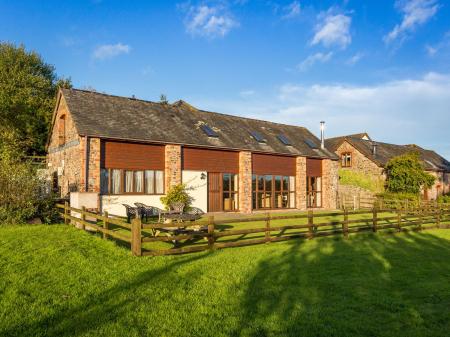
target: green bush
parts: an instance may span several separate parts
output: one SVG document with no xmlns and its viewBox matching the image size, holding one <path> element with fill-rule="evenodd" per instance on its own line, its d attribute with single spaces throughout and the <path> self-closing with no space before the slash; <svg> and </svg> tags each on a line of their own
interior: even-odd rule
<svg viewBox="0 0 450 337">
<path fill-rule="evenodd" d="M 441 203 L 450 203 L 450 193 L 447 193 L 447 194 L 439 196 L 437 199 L 438 202 Z"/>
<path fill-rule="evenodd" d="M 402 208 L 406 205 L 409 207 L 420 207 L 421 198 L 420 194 L 408 193 L 399 193 L 385 192 L 383 193 L 377 194 L 377 198 L 385 205 L 383 206 L 389 206 L 393 208 Z"/>
<path fill-rule="evenodd" d="M 170 188 L 166 195 L 160 198 L 161 201 L 166 208 L 167 209 L 169 209 L 170 205 L 176 202 L 180 202 L 185 204 L 185 210 L 189 210 L 190 207 L 193 201 L 193 198 L 189 195 L 188 191 L 192 188 L 188 188 L 186 184 L 181 183 L 173 186 Z"/>
<path fill-rule="evenodd" d="M 418 194 L 422 188 L 430 188 L 434 183 L 435 177 L 427 173 L 424 169 L 424 167 L 418 152 L 412 152 L 407 154 L 402 155 L 392 158 L 386 165 L 385 169 L 387 174 L 386 187 L 389 192 L 400 193 L 407 193 Z"/>
<path fill-rule="evenodd" d="M 56 213 L 53 206 L 52 196 L 45 190 L 45 182 L 38 176 L 35 166 L 30 162 L 25 160 L 19 144 L 16 142 L 15 133 L 2 129 L 0 132 L 0 224 L 18 224 L 23 223 L 30 219 L 39 218 L 44 222 L 49 222 L 55 219 Z"/>
<path fill-rule="evenodd" d="M 355 186 L 376 193 L 380 193 L 384 191 L 384 180 L 381 178 L 377 178 L 365 175 L 361 173 L 349 170 L 343 169 L 339 169 L 339 180 L 340 184 L 345 185 Z"/>
</svg>

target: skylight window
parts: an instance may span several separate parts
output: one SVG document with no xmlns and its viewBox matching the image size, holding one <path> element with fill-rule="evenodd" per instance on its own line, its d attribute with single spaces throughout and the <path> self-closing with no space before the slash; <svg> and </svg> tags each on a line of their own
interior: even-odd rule
<svg viewBox="0 0 450 337">
<path fill-rule="evenodd" d="M 212 129 L 208 126 L 209 125 L 204 124 L 200 126 L 202 127 L 201 128 L 205 133 L 208 137 L 214 137 L 216 138 L 220 136 Z"/>
<path fill-rule="evenodd" d="M 287 146 L 291 146 L 292 145 L 290 141 L 285 135 L 281 134 L 276 137 L 283 143 L 283 144 Z"/>
<path fill-rule="evenodd" d="M 304 142 L 312 149 L 318 149 L 318 146 L 310 139 L 306 139 Z"/>
<path fill-rule="evenodd" d="M 266 143 L 266 141 L 263 136 L 259 132 L 255 131 L 250 131 L 251 136 L 258 142 L 261 143 Z"/>
</svg>

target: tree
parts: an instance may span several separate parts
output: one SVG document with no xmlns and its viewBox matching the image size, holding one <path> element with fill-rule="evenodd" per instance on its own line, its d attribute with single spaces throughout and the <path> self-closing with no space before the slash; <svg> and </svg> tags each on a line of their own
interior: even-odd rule
<svg viewBox="0 0 450 337">
<path fill-rule="evenodd" d="M 18 47 L 9 43 L 0 43 L 0 124 L 10 130 L 20 135 L 19 140 L 26 143 L 26 154 L 44 154 L 48 131 L 55 103 L 56 94 L 58 87 L 71 87 L 71 80 L 57 77 L 54 67 L 44 62 L 40 55 L 35 52 L 27 52 L 23 46 Z"/>
<path fill-rule="evenodd" d="M 435 177 L 425 171 L 423 164 L 420 159 L 419 153 L 414 152 L 392 158 L 386 165 L 385 169 L 387 174 L 386 187 L 389 192 L 400 193 L 407 193 L 418 194 L 422 188 L 430 188 L 434 183 Z"/>
</svg>

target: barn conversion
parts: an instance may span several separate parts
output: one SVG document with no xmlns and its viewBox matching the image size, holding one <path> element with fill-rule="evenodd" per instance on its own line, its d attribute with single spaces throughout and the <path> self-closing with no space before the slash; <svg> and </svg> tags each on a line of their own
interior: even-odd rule
<svg viewBox="0 0 450 337">
<path fill-rule="evenodd" d="M 321 145 L 321 141 L 304 127 L 288 125 L 200 110 L 183 101 L 172 103 L 158 103 L 76 89 L 61 89 L 58 94 L 48 145 L 48 169 L 53 181 L 53 186 L 63 198 L 72 193 L 89 193 L 96 196 L 98 209 L 122 216 L 125 210 L 121 204 L 138 202 L 162 208 L 160 198 L 171 186 L 181 183 L 186 183 L 194 200 L 193 205 L 208 212 L 237 211 L 247 213 L 257 210 L 321 208 L 336 209 L 338 157 Z"/>
</svg>

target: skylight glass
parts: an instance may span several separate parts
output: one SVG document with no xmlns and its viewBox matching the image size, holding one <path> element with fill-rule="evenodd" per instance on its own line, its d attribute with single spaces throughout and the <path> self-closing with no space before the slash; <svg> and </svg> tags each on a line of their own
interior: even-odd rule
<svg viewBox="0 0 450 337">
<path fill-rule="evenodd" d="M 201 129 L 209 136 L 207 137 L 219 137 L 219 135 L 207 125 L 206 124 L 202 124 L 204 125 L 201 125 Z"/>
<path fill-rule="evenodd" d="M 250 131 L 251 136 L 258 142 L 261 143 L 265 143 L 266 141 L 262 135 L 259 132 L 255 131 Z"/>
<path fill-rule="evenodd" d="M 290 141 L 285 135 L 281 134 L 276 137 L 285 145 L 288 146 L 292 145 Z"/>
<path fill-rule="evenodd" d="M 312 149 L 316 149 L 319 147 L 310 139 L 306 139 L 304 142 Z"/>
</svg>

